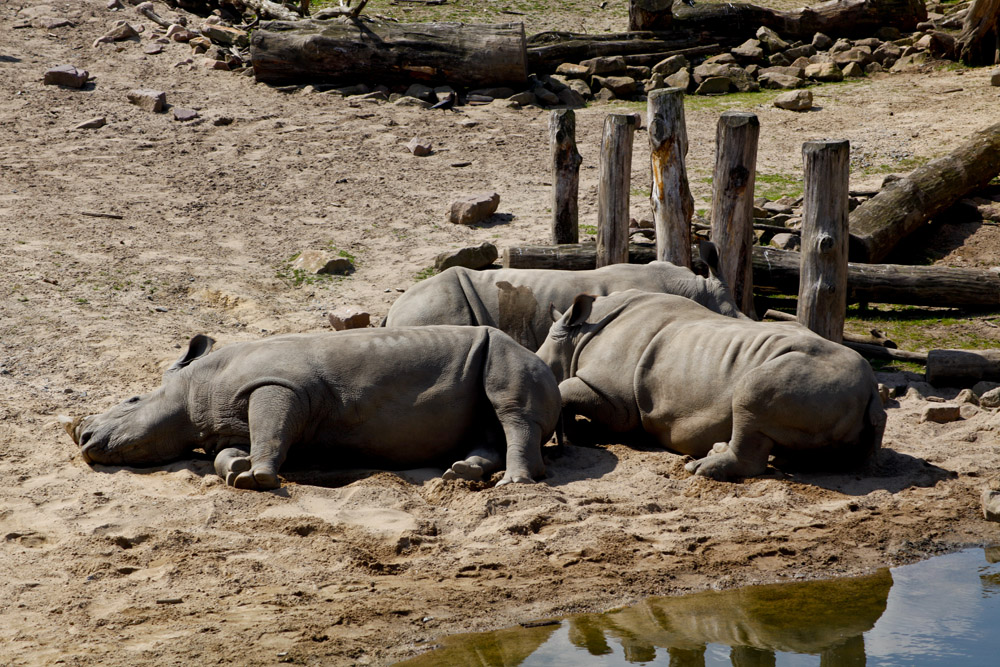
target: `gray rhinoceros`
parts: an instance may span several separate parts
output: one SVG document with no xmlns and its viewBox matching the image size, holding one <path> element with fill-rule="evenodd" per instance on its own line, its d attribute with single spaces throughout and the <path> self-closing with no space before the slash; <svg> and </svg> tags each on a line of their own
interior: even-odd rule
<svg viewBox="0 0 1000 667">
<path fill-rule="evenodd" d="M 441 464 L 468 455 L 453 464 L 446 476 L 476 479 L 503 467 L 502 451 L 506 446 L 506 471 L 501 483 L 530 482 L 544 473 L 540 447 L 554 432 L 560 410 L 558 389 L 552 373 L 538 358 L 495 328 L 443 326 L 382 330 L 373 329 L 284 336 L 232 344 L 210 354 L 214 340 L 202 335 L 193 337 L 185 354 L 166 370 L 161 387 L 151 393 L 134 397 L 101 414 L 63 422 L 89 463 L 120 465 L 154 465 L 178 458 L 196 447 L 217 455 L 216 471 L 237 488 L 269 489 L 279 487 L 278 471 L 290 449 L 311 458 L 330 458 L 341 464 L 406 468 Z"/>
<path fill-rule="evenodd" d="M 531 351 L 538 350 L 552 323 L 548 313 L 551 305 L 562 311 L 568 308 L 578 294 L 605 295 L 615 291 L 630 289 L 681 295 L 729 317 L 745 318 L 715 270 L 717 252 L 712 244 L 703 244 L 702 276 L 685 267 L 658 261 L 644 265 L 616 264 L 593 270 L 569 271 L 538 269 L 502 269 L 475 271 L 460 267 L 453 267 L 412 287 L 393 303 L 383 323 L 386 327 L 440 324 L 497 326 Z"/>
<path fill-rule="evenodd" d="M 795 324 L 745 321 L 723 317 L 685 298 L 630 290 L 599 298 L 581 294 L 555 324 L 537 354 L 551 367 L 559 383 L 565 419 L 579 413 L 618 432 L 644 430 L 666 448 L 698 458 L 685 466 L 690 472 L 720 480 L 762 474 L 772 453 L 810 467 L 844 468 L 864 462 L 881 444 L 886 418 L 872 368 L 859 354 Z"/>
</svg>

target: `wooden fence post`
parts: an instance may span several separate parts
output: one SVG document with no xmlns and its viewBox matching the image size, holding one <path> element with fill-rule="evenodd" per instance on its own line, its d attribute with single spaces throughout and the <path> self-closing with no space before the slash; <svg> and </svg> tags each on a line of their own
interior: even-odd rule
<svg viewBox="0 0 1000 667">
<path fill-rule="evenodd" d="M 576 127 L 574 111 L 569 109 L 553 110 L 550 117 L 549 131 L 552 166 L 552 218 L 551 222 L 552 240 L 553 244 L 577 243 L 579 239 L 578 222 L 578 201 L 579 169 L 582 159 L 576 147 L 575 131 Z"/>
<path fill-rule="evenodd" d="M 754 241 L 753 228 L 753 207 L 756 161 L 759 133 L 759 121 L 756 115 L 748 112 L 726 111 L 720 116 L 716 138 L 716 157 L 713 180 L 711 223 L 711 238 L 719 250 L 722 275 L 741 311 L 753 318 L 752 250 Z"/>
<path fill-rule="evenodd" d="M 657 260 L 668 261 L 680 266 L 691 267 L 691 221 L 694 205 L 687 178 L 685 160 L 688 148 L 684 111 L 684 90 L 680 88 L 668 88 L 651 91 L 648 96 L 647 117 L 651 156 L 652 185 L 650 198 L 656 231 Z"/>
<path fill-rule="evenodd" d="M 637 114 L 609 114 L 605 120 L 600 155 L 598 201 L 597 255 L 596 264 L 598 268 L 609 264 L 628 263 L 629 194 L 634 132 L 639 120 Z"/>
<path fill-rule="evenodd" d="M 849 142 L 845 140 L 805 142 L 803 146 L 804 171 L 804 191 L 801 263 L 798 302 L 798 322 L 831 341 L 842 341 L 846 307 L 849 234 L 848 218 L 849 178 Z"/>
</svg>

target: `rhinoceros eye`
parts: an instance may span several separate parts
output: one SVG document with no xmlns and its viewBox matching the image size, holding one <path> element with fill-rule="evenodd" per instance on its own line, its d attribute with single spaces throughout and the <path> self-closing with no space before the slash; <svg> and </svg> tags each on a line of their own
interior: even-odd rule
<svg viewBox="0 0 1000 667">
<path fill-rule="evenodd" d="M 137 396 L 133 396 L 126 401 L 126 403 L 135 403 L 139 401 L 141 397 Z"/>
</svg>

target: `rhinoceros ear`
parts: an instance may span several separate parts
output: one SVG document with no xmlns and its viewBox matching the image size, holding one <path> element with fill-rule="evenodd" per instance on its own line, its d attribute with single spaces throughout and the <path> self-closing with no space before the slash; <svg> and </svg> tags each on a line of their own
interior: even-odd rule
<svg viewBox="0 0 1000 667">
<path fill-rule="evenodd" d="M 592 308 L 595 297 L 588 294 L 580 294 L 574 299 L 574 303 L 568 311 L 567 326 L 579 326 L 586 322 L 592 312 Z"/>
<path fill-rule="evenodd" d="M 706 264 L 709 271 L 714 275 L 719 275 L 719 254 L 716 246 L 712 241 L 699 241 L 699 255 L 701 260 Z M 700 273 L 698 270 L 696 273 Z"/>
<path fill-rule="evenodd" d="M 194 361 L 208 354 L 211 350 L 215 342 L 211 337 L 201 334 L 196 334 L 189 342 L 188 350 L 165 371 L 165 376 L 178 371 L 184 368 Z"/>
</svg>

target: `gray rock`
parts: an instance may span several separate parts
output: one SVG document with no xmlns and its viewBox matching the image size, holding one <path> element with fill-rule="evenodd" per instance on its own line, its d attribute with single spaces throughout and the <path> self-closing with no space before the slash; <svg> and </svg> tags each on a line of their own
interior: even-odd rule
<svg viewBox="0 0 1000 667">
<path fill-rule="evenodd" d="M 782 51 L 788 48 L 788 43 L 779 37 L 776 32 L 769 28 L 762 26 L 756 31 L 756 37 L 765 51 L 769 53 L 774 53 Z"/>
<path fill-rule="evenodd" d="M 764 51 L 759 40 L 755 39 L 749 39 L 742 44 L 731 50 L 732 55 L 742 61 L 758 62 L 764 59 Z"/>
<path fill-rule="evenodd" d="M 555 93 L 541 86 L 538 86 L 532 91 L 538 101 L 547 106 L 553 106 L 561 103 L 559 96 Z"/>
<path fill-rule="evenodd" d="M 572 79 L 567 82 L 568 88 L 579 94 L 583 99 L 588 100 L 593 98 L 593 93 L 589 85 L 584 81 L 580 79 Z"/>
<path fill-rule="evenodd" d="M 142 109 L 151 112 L 160 112 L 164 110 L 166 103 L 166 97 L 165 92 L 148 89 L 136 89 L 127 93 L 127 98 L 130 103 L 137 106 Z"/>
<path fill-rule="evenodd" d="M 433 105 L 430 102 L 410 96 L 403 96 L 392 103 L 396 106 L 405 107 L 417 107 L 427 109 Z"/>
<path fill-rule="evenodd" d="M 343 307 L 327 314 L 328 319 L 331 325 L 335 330 L 340 331 L 350 329 L 364 328 L 370 326 L 370 314 L 367 312 L 358 308 L 350 307 Z"/>
<path fill-rule="evenodd" d="M 726 76 L 730 67 L 729 65 L 706 62 L 697 66 L 692 70 L 692 74 L 695 84 L 700 84 L 706 79 L 712 77 L 719 77 Z"/>
<path fill-rule="evenodd" d="M 568 87 L 569 78 L 556 74 L 551 75 L 540 75 L 535 78 L 547 89 L 557 94 L 561 91 Z"/>
<path fill-rule="evenodd" d="M 205 69 L 223 71 L 229 71 L 230 68 L 227 62 L 208 57 L 200 59 L 201 66 Z"/>
<path fill-rule="evenodd" d="M 654 90 L 661 89 L 667 87 L 663 76 L 659 74 L 653 74 L 648 80 L 644 82 L 643 87 L 644 92 L 648 93 Z"/>
<path fill-rule="evenodd" d="M 855 39 L 853 43 L 855 47 L 866 47 L 873 51 L 881 47 L 883 42 L 884 41 L 874 37 Z"/>
<path fill-rule="evenodd" d="M 651 73 L 651 68 L 647 66 L 628 66 L 624 75 L 639 81 L 650 78 Z"/>
<path fill-rule="evenodd" d="M 790 76 L 800 79 L 804 78 L 806 75 L 804 69 L 796 66 L 774 66 L 770 67 L 762 68 L 758 71 L 758 77 L 762 75 L 779 74 Z"/>
<path fill-rule="evenodd" d="M 314 250 L 306 250 L 301 252 L 291 264 L 293 270 L 315 275 L 326 274 L 347 274 L 354 270 L 353 264 L 346 257 L 335 257 L 324 251 Z"/>
<path fill-rule="evenodd" d="M 687 69 L 682 69 L 666 77 L 664 82 L 667 86 L 679 88 L 687 90 L 691 87 L 691 76 Z"/>
<path fill-rule="evenodd" d="M 675 55 L 660 61 L 652 69 L 652 74 L 660 74 L 667 77 L 683 69 L 686 69 L 689 65 L 687 58 L 682 55 Z"/>
<path fill-rule="evenodd" d="M 778 73 L 770 73 L 768 74 L 761 74 L 758 78 L 759 85 L 763 88 L 768 89 L 795 89 L 804 85 L 804 80 L 799 78 Z"/>
<path fill-rule="evenodd" d="M 800 57 L 804 57 L 807 58 L 817 54 L 817 48 L 810 44 L 803 44 L 803 45 L 785 50 L 784 54 L 791 62 Z"/>
<path fill-rule="evenodd" d="M 500 194 L 493 192 L 468 197 L 454 201 L 450 206 L 449 219 L 453 224 L 473 225 L 484 221 L 495 213 L 500 201 Z"/>
<path fill-rule="evenodd" d="M 981 497 L 984 518 L 988 521 L 996 522 L 1000 522 L 1000 492 L 988 488 L 983 490 Z"/>
<path fill-rule="evenodd" d="M 598 76 L 594 76 L 593 79 L 598 85 L 613 92 L 616 98 L 627 98 L 635 95 L 638 91 L 638 84 L 635 79 L 625 76 L 610 76 L 606 77 Z"/>
<path fill-rule="evenodd" d="M 126 21 L 118 21 L 114 27 L 106 33 L 94 41 L 93 46 L 96 47 L 103 43 L 108 43 L 126 40 L 139 37 L 139 29 Z"/>
<path fill-rule="evenodd" d="M 726 72 L 725 76 L 729 78 L 738 92 L 755 92 L 760 90 L 760 85 L 747 71 L 740 67 L 731 64 Z"/>
<path fill-rule="evenodd" d="M 537 105 L 537 100 L 535 94 L 530 91 L 524 91 L 510 96 L 507 101 L 515 103 L 521 106 L 533 105 Z"/>
<path fill-rule="evenodd" d="M 737 60 L 735 56 L 730 53 L 726 52 L 707 58 L 704 63 L 728 65 L 737 64 Z"/>
<path fill-rule="evenodd" d="M 727 93 L 732 85 L 732 81 L 728 77 L 722 76 L 712 76 L 704 79 L 694 93 L 700 95 L 722 94 Z"/>
<path fill-rule="evenodd" d="M 811 92 L 807 90 L 797 90 L 780 94 L 774 99 L 773 106 L 783 109 L 795 111 L 804 111 L 812 108 L 813 97 Z"/>
<path fill-rule="evenodd" d="M 790 205 L 777 201 L 766 201 L 761 207 L 769 216 L 786 215 L 790 214 L 794 211 Z"/>
<path fill-rule="evenodd" d="M 1000 86 L 1000 69 L 996 69 L 991 72 L 990 77 L 990 84 L 993 86 Z"/>
<path fill-rule="evenodd" d="M 855 62 L 862 66 L 866 65 L 874 60 L 869 47 L 864 46 L 862 47 L 854 47 L 850 49 L 833 54 L 833 60 L 839 65 L 845 65 L 850 62 Z"/>
<path fill-rule="evenodd" d="M 864 71 L 868 74 L 872 74 L 886 71 L 885 70 L 884 67 L 877 62 L 872 62 L 864 67 Z"/>
<path fill-rule="evenodd" d="M 403 95 L 434 104 L 438 101 L 434 94 L 434 89 L 428 86 L 418 83 L 414 83 L 409 86 Z"/>
<path fill-rule="evenodd" d="M 790 67 L 799 69 L 803 71 L 803 74 L 805 69 L 808 65 L 813 64 L 810 59 L 820 56 L 820 54 L 816 54 L 816 55 L 809 58 L 803 57 L 796 58 L 791 64 Z"/>
<path fill-rule="evenodd" d="M 901 35 L 899 29 L 893 26 L 881 26 L 876 32 L 876 37 L 881 40 L 886 41 L 890 41 L 899 39 Z"/>
<path fill-rule="evenodd" d="M 823 63 L 811 64 L 805 69 L 805 76 L 810 79 L 818 81 L 829 82 L 841 81 L 844 77 L 844 74 L 838 65 L 832 62 L 827 62 Z"/>
<path fill-rule="evenodd" d="M 82 87 L 87 81 L 89 77 L 89 73 L 85 70 L 81 70 L 71 65 L 61 65 L 45 71 L 43 78 L 43 85 L 56 85 L 78 89 Z"/>
<path fill-rule="evenodd" d="M 89 119 L 76 125 L 74 129 L 98 129 L 102 127 L 106 124 L 106 118 L 102 116 Z"/>
<path fill-rule="evenodd" d="M 927 53 L 922 51 L 918 51 L 910 54 L 901 56 L 889 69 L 892 72 L 902 72 L 919 70 L 921 66 L 926 64 L 929 57 Z"/>
<path fill-rule="evenodd" d="M 467 247 L 454 251 L 448 251 L 440 253 L 435 260 L 435 267 L 439 272 L 454 266 L 460 266 L 475 270 L 489 266 L 498 258 L 499 254 L 496 246 L 488 242 L 484 242 L 477 246 Z"/>
<path fill-rule="evenodd" d="M 584 65 L 572 63 L 561 63 L 556 69 L 556 73 L 568 77 L 566 78 L 582 79 L 590 76 L 590 68 Z"/>
<path fill-rule="evenodd" d="M 569 108 L 581 108 L 586 106 L 586 99 L 579 92 L 569 87 L 568 87 L 558 92 L 558 98 L 562 104 Z"/>
<path fill-rule="evenodd" d="M 970 389 L 966 388 L 961 390 L 954 400 L 958 403 L 963 404 L 979 405 L 979 397 Z"/>
<path fill-rule="evenodd" d="M 789 233 L 780 233 L 774 235 L 770 241 L 770 245 L 783 250 L 798 250 L 801 245 L 801 240 L 800 235 Z"/>
<path fill-rule="evenodd" d="M 597 74 L 610 75 L 623 73 L 626 71 L 627 65 L 623 56 L 605 56 L 588 59 L 580 62 L 580 65 L 588 68 L 588 75 L 592 76 Z"/>
<path fill-rule="evenodd" d="M 842 73 L 844 77 L 855 78 L 864 76 L 864 71 L 861 66 L 855 62 L 851 62 L 846 65 L 843 70 Z M 878 63 L 869 63 L 873 65 Z"/>
<path fill-rule="evenodd" d="M 217 43 L 241 47 L 249 46 L 249 37 L 246 31 L 236 28 L 223 25 L 204 23 L 201 27 L 201 34 Z"/>
<path fill-rule="evenodd" d="M 906 392 L 906 398 L 909 399 L 915 398 L 921 400 L 926 400 L 928 397 L 932 397 L 936 391 L 933 386 L 926 382 L 920 381 L 914 381 L 909 383 Z"/>
<path fill-rule="evenodd" d="M 186 108 L 174 107 L 172 110 L 172 114 L 175 120 L 183 122 L 193 120 L 200 116 L 196 110 Z"/>
<path fill-rule="evenodd" d="M 948 423 L 961 419 L 961 415 L 960 406 L 956 404 L 944 403 L 935 403 L 926 406 L 921 413 L 920 421 L 928 421 L 936 423 Z"/>
<path fill-rule="evenodd" d="M 875 61 L 884 66 L 887 60 L 892 59 L 894 63 L 902 54 L 902 49 L 898 46 L 892 43 L 885 43 L 872 52 L 872 56 Z"/>
<path fill-rule="evenodd" d="M 147 55 L 157 55 L 163 52 L 164 48 L 163 44 L 155 43 L 148 43 L 143 48 L 143 53 Z"/>
<path fill-rule="evenodd" d="M 826 51 L 834 44 L 833 40 L 828 36 L 822 33 L 818 32 L 813 36 L 811 43 L 818 51 Z"/>
<path fill-rule="evenodd" d="M 833 53 L 849 50 L 853 45 L 850 40 L 844 38 L 840 38 L 831 46 L 829 50 Z"/>
<path fill-rule="evenodd" d="M 1000 407 L 1000 388 L 995 388 L 984 392 L 979 397 L 979 404 L 981 407 L 993 409 Z"/>
<path fill-rule="evenodd" d="M 407 143 L 406 147 L 415 157 L 423 157 L 431 154 L 432 150 L 432 142 L 415 137 Z"/>
<path fill-rule="evenodd" d="M 791 64 L 792 60 L 783 53 L 775 53 L 769 56 L 768 61 L 770 65 L 775 66 L 786 66 Z"/>
</svg>

